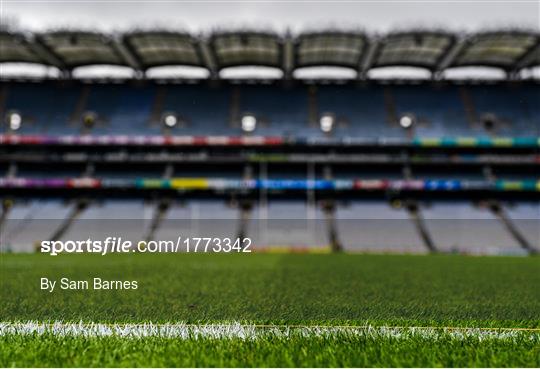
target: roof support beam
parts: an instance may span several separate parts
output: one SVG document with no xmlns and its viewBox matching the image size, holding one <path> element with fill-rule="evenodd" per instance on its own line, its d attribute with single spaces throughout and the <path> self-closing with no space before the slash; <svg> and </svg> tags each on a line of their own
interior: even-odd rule
<svg viewBox="0 0 540 369">
<path fill-rule="evenodd" d="M 143 70 L 142 65 L 140 61 L 134 54 L 130 53 L 129 49 L 124 45 L 121 37 L 117 35 L 113 37 L 112 41 L 113 41 L 112 45 L 115 49 L 117 53 L 121 55 L 121 57 L 125 60 L 127 65 L 128 65 L 135 70 L 138 76 L 143 75 Z"/>
<path fill-rule="evenodd" d="M 282 67 L 284 74 L 284 78 L 288 80 L 292 79 L 292 75 L 295 67 L 294 62 L 294 40 L 289 31 L 287 31 L 286 35 L 283 41 L 283 63 Z"/>
<path fill-rule="evenodd" d="M 540 39 L 539 39 L 536 44 L 531 47 L 520 59 L 513 67 L 513 68 L 512 72 L 517 73 L 522 69 L 528 67 L 532 63 L 534 62 L 534 57 L 538 54 L 540 54 Z"/>
<path fill-rule="evenodd" d="M 49 64 L 58 68 L 65 71 L 68 69 L 64 62 L 55 56 L 49 48 L 45 45 L 40 42 L 35 37 L 32 41 L 28 43 L 29 48 L 41 58 Z"/>
<path fill-rule="evenodd" d="M 358 79 L 367 79 L 367 74 L 373 63 L 375 55 L 380 44 L 380 39 L 373 38 L 367 49 L 366 55 L 361 60 L 358 71 Z"/>
<path fill-rule="evenodd" d="M 206 40 L 201 40 L 199 43 L 201 53 L 204 64 L 210 72 L 210 79 L 218 79 L 219 75 L 216 61 L 214 57 L 214 53 L 212 52 L 210 43 Z"/>
<path fill-rule="evenodd" d="M 467 41 L 464 37 L 460 39 L 456 40 L 455 44 L 443 58 L 438 66 L 436 66 L 433 76 L 434 79 L 440 79 L 444 70 L 448 68 L 452 64 L 463 49 L 467 45 Z"/>
</svg>

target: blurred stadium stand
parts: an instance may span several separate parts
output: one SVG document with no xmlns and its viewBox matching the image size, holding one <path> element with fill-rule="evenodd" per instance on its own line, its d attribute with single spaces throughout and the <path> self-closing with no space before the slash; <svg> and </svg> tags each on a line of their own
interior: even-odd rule
<svg viewBox="0 0 540 369">
<path fill-rule="evenodd" d="M 33 251 L 38 240 L 102 238 L 115 234 L 127 239 L 174 239 L 178 236 L 228 237 L 249 236 L 260 250 L 289 245 L 295 251 L 316 250 L 394 252 L 451 252 L 485 254 L 526 254 L 540 251 L 540 175 L 540 93 L 538 81 L 522 78 L 523 71 L 540 66 L 540 37 L 536 31 L 503 30 L 465 35 L 436 30 L 411 30 L 375 36 L 359 31 L 347 32 L 335 30 L 289 34 L 255 31 L 217 31 L 203 36 L 160 30 L 110 34 L 72 30 L 62 30 L 40 34 L 0 31 L 0 63 L 31 63 L 59 69 L 58 79 L 2 75 L 0 83 L 0 194 L 0 245 L 2 251 Z M 75 69 L 96 65 L 114 65 L 132 69 L 133 79 L 75 78 Z M 507 76 L 501 80 L 447 80 L 444 73 L 460 67 L 494 67 Z M 423 80 L 369 79 L 368 72 L 387 67 L 413 67 L 425 70 L 431 77 Z M 222 72 L 230 68 L 255 67 L 276 68 L 283 76 L 277 79 L 225 79 Z M 207 71 L 208 78 L 147 78 L 151 69 L 183 65 Z M 337 67 L 352 70 L 355 77 L 346 79 L 294 78 L 298 70 L 315 67 Z"/>
<path fill-rule="evenodd" d="M 467 203 L 438 203 L 423 209 L 423 213 L 427 225 L 439 250 L 448 252 L 452 251 L 459 252 L 467 251 L 472 253 L 485 254 L 491 254 L 499 252 L 510 254 L 519 254 L 523 252 L 517 243 L 500 224 L 489 210 L 480 208 Z"/>
<path fill-rule="evenodd" d="M 478 86 L 463 86 L 431 84 L 386 86 L 377 85 L 361 86 L 298 86 L 288 88 L 276 85 L 210 87 L 202 85 L 133 86 L 129 85 L 73 84 L 68 88 L 54 81 L 41 84 L 12 82 L 4 85 L 4 112 L 18 112 L 22 117 L 21 127 L 12 133 L 23 134 L 69 135 L 77 134 L 116 135 L 242 135 L 242 118 L 248 115 L 256 118 L 256 128 L 248 133 L 259 136 L 307 137 L 324 137 L 329 135 L 320 129 L 320 118 L 325 115 L 333 117 L 335 127 L 331 133 L 335 137 L 389 138 L 406 138 L 410 135 L 420 137 L 537 136 L 540 116 L 535 91 L 539 86 L 535 83 L 525 83 L 512 87 L 501 84 Z M 414 123 L 412 130 L 403 129 L 399 123 L 401 116 L 410 116 Z M 176 116 L 177 121 L 172 128 L 161 122 L 167 114 Z M 93 122 L 85 123 L 84 115 L 93 115 Z M 3 133 L 10 133 L 10 125 L 3 123 Z M 156 103 L 156 95 L 159 89 L 161 102 Z M 461 97 L 466 92 L 466 104 Z"/>
</svg>

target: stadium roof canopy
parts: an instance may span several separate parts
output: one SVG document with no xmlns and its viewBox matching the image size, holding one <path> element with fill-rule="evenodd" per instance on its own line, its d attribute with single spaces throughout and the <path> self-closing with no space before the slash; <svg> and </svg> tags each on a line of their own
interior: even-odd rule
<svg viewBox="0 0 540 369">
<path fill-rule="evenodd" d="M 540 66 L 540 43 L 539 41 L 534 49 L 528 54 L 523 57 L 517 64 L 516 69 L 529 68 L 529 67 Z"/>
<path fill-rule="evenodd" d="M 42 34 L 37 36 L 37 40 L 42 44 L 69 69 L 75 68 L 81 66 L 101 64 L 129 66 L 129 64 L 121 54 L 117 48 L 112 38 L 104 34 L 89 32 L 67 31 L 59 31 Z"/>
<path fill-rule="evenodd" d="M 25 63 L 31 63 L 48 65 L 61 66 L 59 61 L 56 61 L 41 48 L 34 42 L 28 39 L 24 34 L 5 32 L 0 32 L 0 63 L 10 62 Z"/>
<path fill-rule="evenodd" d="M 368 39 L 363 33 L 357 32 L 321 31 L 323 32 L 301 34 L 295 41 L 294 56 L 294 67 L 298 68 L 316 66 L 331 66 L 346 67 L 358 69 L 366 53 L 368 45 Z"/>
<path fill-rule="evenodd" d="M 521 68 L 520 62 L 530 54 L 537 50 L 540 40 L 539 35 L 531 32 L 520 32 L 516 31 L 506 32 L 500 32 L 494 32 L 480 33 L 472 36 L 466 40 L 461 50 L 451 62 L 449 67 L 472 66 L 485 66 L 502 68 L 507 71 Z M 534 60 L 532 60 L 530 66 L 535 65 Z M 538 57 L 535 62 L 538 63 Z"/>
<path fill-rule="evenodd" d="M 129 50 L 135 57 L 139 65 L 144 69 L 160 66 L 181 65 L 205 67 L 199 47 L 199 41 L 188 33 L 184 33 L 167 31 L 143 31 L 126 34 L 123 37 L 123 42 Z"/>
<path fill-rule="evenodd" d="M 454 46 L 456 42 L 456 36 L 449 33 L 441 32 L 417 31 L 409 31 L 407 32 L 391 33 L 380 40 L 370 66 L 375 67 L 400 66 L 408 66 L 426 68 L 433 71 L 438 67 L 444 58 Z"/>
<path fill-rule="evenodd" d="M 245 31 L 238 31 L 236 32 L 223 32 L 215 33 L 210 37 L 209 46 L 217 67 L 217 69 L 239 66 L 264 66 L 282 68 L 283 62 L 283 41 L 279 35 L 272 33 Z"/>
<path fill-rule="evenodd" d="M 350 32 L 331 30 L 304 33 L 294 36 L 261 31 L 217 31 L 203 38 L 186 32 L 152 30 L 148 31 L 134 31 L 115 36 L 94 32 L 70 30 L 61 30 L 37 35 L 0 31 L 0 63 L 34 63 L 57 67 L 65 73 L 81 66 L 98 65 L 115 65 L 134 68 L 140 76 L 149 68 L 160 66 L 193 66 L 207 68 L 213 78 L 218 78 L 220 70 L 230 67 L 258 66 L 279 68 L 288 79 L 293 70 L 305 67 L 320 67 L 333 66 L 350 68 L 362 72 L 357 74 L 362 78 L 369 69 L 380 67 L 421 67 L 437 73 L 449 68 L 473 66 L 497 67 L 512 74 L 524 68 L 540 66 L 540 36 L 537 32 L 515 31 L 483 32 L 466 36 L 440 31 L 415 30 L 391 33 L 376 38 L 359 31 Z"/>
</svg>

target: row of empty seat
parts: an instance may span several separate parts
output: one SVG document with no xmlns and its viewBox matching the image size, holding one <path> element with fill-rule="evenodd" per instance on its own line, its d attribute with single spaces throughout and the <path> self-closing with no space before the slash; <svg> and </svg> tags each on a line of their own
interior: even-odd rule
<svg viewBox="0 0 540 369">
<path fill-rule="evenodd" d="M 218 87 L 203 85 L 171 85 L 77 84 L 63 85 L 52 83 L 24 83 L 3 84 L 3 114 L 15 111 L 22 116 L 23 122 L 17 133 L 26 134 L 81 134 L 81 116 L 89 112 L 95 113 L 96 121 L 86 133 L 120 135 L 155 135 L 165 132 L 161 120 L 164 114 L 171 114 L 178 118 L 178 124 L 166 133 L 181 135 L 237 135 L 243 133 L 240 124 L 242 117 L 248 115 L 255 117 L 258 124 L 253 134 L 311 137 L 325 134 L 319 129 L 319 118 L 327 113 L 335 118 L 334 135 L 338 137 L 399 138 L 411 137 L 397 122 L 401 116 L 410 115 L 416 122 L 413 135 L 425 137 L 456 136 L 537 136 L 540 125 L 539 89 L 535 83 L 461 86 L 455 85 L 391 85 L 343 86 L 331 85 L 286 87 L 278 85 L 226 85 Z M 3 124 L 3 132 L 10 128 Z"/>
<path fill-rule="evenodd" d="M 519 245 L 498 219 L 486 209 L 462 202 L 455 203 L 437 202 L 420 206 L 425 223 L 439 251 L 490 254 L 523 254 Z M 346 251 L 404 252 L 425 252 L 426 250 L 419 233 L 406 210 L 386 203 L 365 201 L 340 205 L 336 212 L 336 227 L 339 239 Z M 325 215 L 320 208 L 310 206 L 305 202 L 290 202 L 274 201 L 265 206 L 258 206 L 252 209 L 245 233 L 252 239 L 255 248 L 275 246 L 304 247 L 322 247 L 329 244 Z M 146 238 L 157 208 L 155 203 L 131 200 L 109 200 L 102 203 L 89 205 L 73 222 L 60 239 L 69 240 L 104 239 L 108 236 L 118 237 L 135 242 Z M 180 204 L 171 204 L 151 238 L 158 240 L 176 240 L 178 236 L 187 237 L 238 237 L 240 213 L 237 208 L 227 206 L 221 201 L 191 201 Z M 33 251 L 37 241 L 49 239 L 69 215 L 74 204 L 55 200 L 17 202 L 9 212 L 1 231 L 0 239 L 3 251 Z M 505 205 L 506 211 L 517 227 L 533 247 L 540 248 L 540 204 L 535 201 Z"/>
</svg>

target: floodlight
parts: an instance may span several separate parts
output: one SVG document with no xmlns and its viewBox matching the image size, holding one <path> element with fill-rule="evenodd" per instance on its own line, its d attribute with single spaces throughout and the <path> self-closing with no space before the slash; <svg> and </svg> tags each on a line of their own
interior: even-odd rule
<svg viewBox="0 0 540 369">
<path fill-rule="evenodd" d="M 164 125 L 170 128 L 172 128 L 176 126 L 178 122 L 178 119 L 176 115 L 172 114 L 166 114 L 165 116 L 164 114 L 163 121 Z"/>
<path fill-rule="evenodd" d="M 413 126 L 414 122 L 414 118 L 412 116 L 408 115 L 404 115 L 400 117 L 399 123 L 401 127 L 407 129 Z"/>
<path fill-rule="evenodd" d="M 16 112 L 12 112 L 14 113 L 9 114 L 8 119 L 9 129 L 13 131 L 15 131 L 19 129 L 21 127 L 22 123 L 22 118 L 20 114 Z"/>
<path fill-rule="evenodd" d="M 257 122 L 256 117 L 252 115 L 248 114 L 242 117 L 241 122 L 242 130 L 246 132 L 252 132 L 255 130 Z"/>
<path fill-rule="evenodd" d="M 335 120 L 334 116 L 331 114 L 323 114 L 320 119 L 320 128 L 323 132 L 327 133 L 331 132 L 334 126 Z"/>
</svg>

